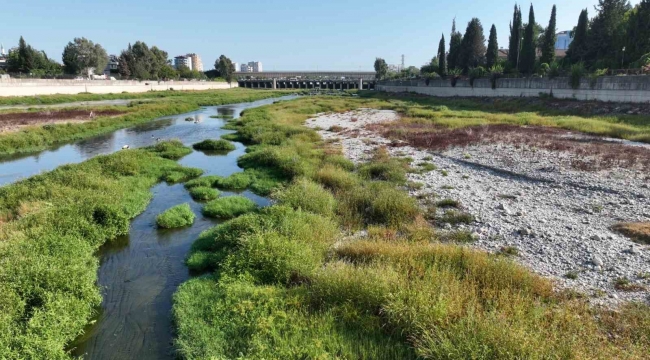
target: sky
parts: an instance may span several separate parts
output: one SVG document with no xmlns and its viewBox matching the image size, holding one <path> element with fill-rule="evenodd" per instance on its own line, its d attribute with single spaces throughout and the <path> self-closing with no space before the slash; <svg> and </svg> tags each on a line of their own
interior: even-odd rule
<svg viewBox="0 0 650 360">
<path fill-rule="evenodd" d="M 499 47 L 507 47 L 510 20 L 512 16 L 514 1 L 457 0 L 447 1 L 421 0 L 269 0 L 224 1 L 188 0 L 114 0 L 101 2 L 85 0 L 1 0 L 0 41 L 7 48 L 15 47 L 21 34 L 30 45 L 59 61 L 65 45 L 75 37 L 85 37 L 103 46 L 109 54 L 116 54 L 138 39 L 167 51 L 170 57 L 193 52 L 201 56 L 205 70 L 211 69 L 216 59 L 223 53 L 234 62 L 262 61 L 264 70 L 372 70 L 375 57 L 382 57 L 390 64 L 399 64 L 403 53 L 406 65 L 422 66 L 436 54 L 440 38 L 443 33 L 448 44 L 452 21 L 455 16 L 458 30 L 463 32 L 471 18 L 478 17 L 482 22 L 487 40 L 491 25 L 496 24 Z M 590 18 L 595 14 L 593 7 L 598 0 L 559 1 L 557 8 L 557 31 L 572 29 L 576 24 L 581 9 L 588 8 Z M 554 1 L 538 0 L 534 2 L 536 21 L 543 26 L 547 26 Z M 524 22 L 528 20 L 529 2 L 521 3 Z"/>
</svg>

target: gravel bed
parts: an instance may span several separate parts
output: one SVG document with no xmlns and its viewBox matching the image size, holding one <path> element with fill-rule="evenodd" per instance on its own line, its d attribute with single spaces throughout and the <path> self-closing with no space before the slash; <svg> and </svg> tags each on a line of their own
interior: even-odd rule
<svg viewBox="0 0 650 360">
<path fill-rule="evenodd" d="M 476 145 L 439 152 L 434 152 L 407 147 L 387 147 L 393 156 L 407 156 L 413 159 L 412 166 L 425 162 L 433 163 L 438 169 L 422 174 L 408 174 L 409 180 L 424 184 L 421 189 L 411 191 L 411 195 L 421 197 L 429 195 L 438 199 L 450 198 L 460 202 L 463 210 L 477 217 L 473 223 L 455 226 L 443 224 L 443 231 L 462 229 L 471 232 L 476 240 L 471 246 L 496 253 L 504 247 L 516 247 L 519 253 L 514 259 L 540 274 L 554 279 L 558 286 L 572 288 L 588 295 L 593 303 L 611 306 L 624 301 L 650 301 L 650 247 L 633 242 L 610 229 L 617 222 L 650 221 L 650 175 L 638 170 L 616 168 L 592 172 L 574 170 L 569 165 L 572 154 L 496 143 Z M 307 126 L 318 129 L 323 138 L 341 143 L 345 156 L 356 162 L 365 161 L 375 148 L 393 142 L 364 128 L 367 124 L 397 120 L 399 116 L 394 111 L 361 109 L 341 114 L 320 114 L 306 122 Z M 629 283 L 642 286 L 645 290 L 623 291 L 614 288 L 618 279 L 627 279 Z M 626 142 L 623 146 L 648 146 Z"/>
</svg>

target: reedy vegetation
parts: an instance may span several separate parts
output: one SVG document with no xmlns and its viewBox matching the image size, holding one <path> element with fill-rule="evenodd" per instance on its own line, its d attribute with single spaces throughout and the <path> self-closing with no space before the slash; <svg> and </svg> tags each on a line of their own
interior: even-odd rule
<svg viewBox="0 0 650 360">
<path fill-rule="evenodd" d="M 645 305 L 628 305 L 616 312 L 592 309 L 583 300 L 570 294 L 553 292 L 552 284 L 506 258 L 440 242 L 434 230 L 423 220 L 416 202 L 396 186 L 403 182 L 404 165 L 380 152 L 364 170 L 357 171 L 338 156 L 338 150 L 318 140 L 317 133 L 301 126 L 310 113 L 338 112 L 360 107 L 397 108 L 405 113 L 418 104 L 374 98 L 358 99 L 306 98 L 250 110 L 234 124 L 240 139 L 252 145 L 238 163 L 248 169 L 265 169 L 284 181 L 286 188 L 273 193 L 279 204 L 229 221 L 203 233 L 195 243 L 187 262 L 191 269 L 209 274 L 186 282 L 174 296 L 174 318 L 178 328 L 176 346 L 181 357 L 189 359 L 218 358 L 347 358 L 364 359 L 425 358 L 430 359 L 503 358 L 605 358 L 618 357 L 643 358 L 650 347 L 650 312 Z M 368 229 L 368 238 L 357 239 L 344 236 L 355 229 Z"/>
</svg>

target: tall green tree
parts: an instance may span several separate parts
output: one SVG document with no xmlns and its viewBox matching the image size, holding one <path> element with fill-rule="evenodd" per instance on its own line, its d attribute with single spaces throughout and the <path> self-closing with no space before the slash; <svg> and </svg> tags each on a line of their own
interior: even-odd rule
<svg viewBox="0 0 650 360">
<path fill-rule="evenodd" d="M 93 71 L 102 74 L 108 62 L 108 56 L 105 50 L 100 44 L 96 44 L 83 37 L 81 38 L 76 38 L 67 44 L 62 55 L 65 72 L 69 74 L 88 74 Z"/>
<path fill-rule="evenodd" d="M 39 51 L 28 45 L 22 36 L 20 37 L 18 49 L 11 49 L 7 55 L 7 70 L 12 73 L 20 73 L 29 74 L 37 76 L 54 75 L 58 75 L 62 73 L 61 65 L 49 58 L 44 51 Z"/>
<path fill-rule="evenodd" d="M 541 48 L 541 55 L 540 62 L 543 63 L 550 64 L 555 61 L 555 44 L 557 40 L 556 29 L 556 7 L 554 4 L 548 26 L 545 31 L 542 41 Z"/>
<path fill-rule="evenodd" d="M 376 73 L 375 77 L 379 80 L 385 79 L 388 72 L 388 66 L 385 60 L 381 58 L 376 58 L 376 59 L 374 63 L 374 68 Z"/>
<path fill-rule="evenodd" d="M 512 69 L 518 69 L 518 63 L 519 65 L 521 47 L 522 33 L 522 19 L 521 10 L 519 6 L 515 4 L 513 16 L 513 19 L 510 25 L 510 30 L 508 58 L 508 62 Z"/>
<path fill-rule="evenodd" d="M 230 84 L 232 83 L 234 72 L 235 74 L 235 69 L 234 65 L 230 59 L 224 55 L 221 55 L 215 63 L 215 69 L 218 70 L 222 78 L 226 80 Z"/>
<path fill-rule="evenodd" d="M 25 72 L 28 72 L 35 68 L 34 57 L 34 52 L 31 46 L 27 45 L 27 44 L 22 35 L 19 40 L 18 52 L 19 62 L 20 69 Z"/>
<path fill-rule="evenodd" d="M 136 41 L 133 45 L 129 44 L 128 48 L 122 52 L 118 60 L 118 72 L 124 77 L 129 77 L 142 80 L 160 80 L 169 79 L 171 74 L 168 67 L 170 64 L 168 58 L 168 53 L 154 46 L 149 48 L 147 44 L 141 41 Z M 183 74 L 191 76 L 188 68 Z"/>
<path fill-rule="evenodd" d="M 441 60 L 439 60 L 438 69 L 438 74 L 443 77 L 446 76 L 447 71 L 446 62 L 446 48 L 444 34 L 443 34 L 439 43 L 438 52 L 437 58 Z"/>
<path fill-rule="evenodd" d="M 486 55 L 486 66 L 488 69 L 497 64 L 498 58 L 498 52 L 497 31 L 494 23 L 491 28 L 489 37 L 487 50 Z"/>
<path fill-rule="evenodd" d="M 537 51 L 535 32 L 535 25 L 536 25 L 533 5 L 531 4 L 529 12 L 529 19 L 525 30 L 521 49 L 521 53 L 519 65 L 519 70 L 523 73 L 530 74 L 534 71 L 536 56 L 536 49 Z"/>
<path fill-rule="evenodd" d="M 587 53 L 589 24 L 588 15 L 588 9 L 583 9 L 580 14 L 577 25 L 572 35 L 573 39 L 568 48 L 566 55 L 566 59 L 572 63 L 583 62 Z"/>
<path fill-rule="evenodd" d="M 459 67 L 459 61 L 458 61 L 462 39 L 463 37 L 461 33 L 456 30 L 456 23 L 454 18 L 452 25 L 452 29 L 451 33 L 450 40 L 449 52 L 447 56 L 447 65 L 448 69 L 454 69 Z"/>
<path fill-rule="evenodd" d="M 473 18 L 468 24 L 460 46 L 459 63 L 464 72 L 468 71 L 470 67 L 477 67 L 485 64 L 485 52 L 486 54 L 485 39 L 482 24 L 478 18 Z"/>
<path fill-rule="evenodd" d="M 650 53 L 650 0 L 643 0 L 630 12 L 626 32 L 626 42 L 625 63 L 627 63 L 639 60 L 644 55 Z"/>
<path fill-rule="evenodd" d="M 622 53 L 622 49 L 625 44 L 625 27 L 626 13 L 632 8 L 627 0 L 599 0 L 598 5 L 594 6 L 597 11 L 596 17 L 592 18 L 587 45 L 587 53 L 585 57 L 585 61 L 589 66 L 602 68 L 607 67 L 616 67 L 621 65 Z"/>
</svg>

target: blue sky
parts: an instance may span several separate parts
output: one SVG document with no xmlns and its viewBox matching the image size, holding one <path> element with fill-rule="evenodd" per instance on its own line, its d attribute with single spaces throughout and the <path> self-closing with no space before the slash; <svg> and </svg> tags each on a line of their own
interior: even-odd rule
<svg viewBox="0 0 650 360">
<path fill-rule="evenodd" d="M 86 0 L 5 0 L 0 13 L 0 40 L 6 48 L 16 46 L 19 36 L 23 35 L 28 43 L 59 61 L 64 45 L 75 37 L 86 37 L 103 45 L 110 54 L 117 54 L 131 42 L 140 40 L 168 51 L 170 57 L 191 52 L 201 55 L 205 68 L 210 69 L 220 54 L 225 54 L 236 62 L 262 60 L 265 70 L 371 70 L 375 57 L 384 57 L 388 63 L 399 63 L 401 54 L 405 55 L 407 65 L 421 65 L 434 56 L 443 32 L 448 43 L 452 20 L 456 16 L 458 29 L 463 33 L 468 21 L 475 16 L 482 21 L 487 39 L 491 24 L 496 24 L 500 47 L 507 47 L 508 35 L 514 1 L 457 0 L 447 1 L 419 0 L 273 0 L 218 1 L 194 0 L 113 0 L 98 2 Z M 558 2 L 558 30 L 570 29 L 576 24 L 581 9 L 589 7 L 590 17 L 594 15 L 593 7 L 598 0 L 574 0 Z M 545 27 L 548 23 L 553 1 L 539 0 L 534 2 L 536 20 Z M 522 13 L 527 21 L 529 3 L 522 3 Z"/>
</svg>

